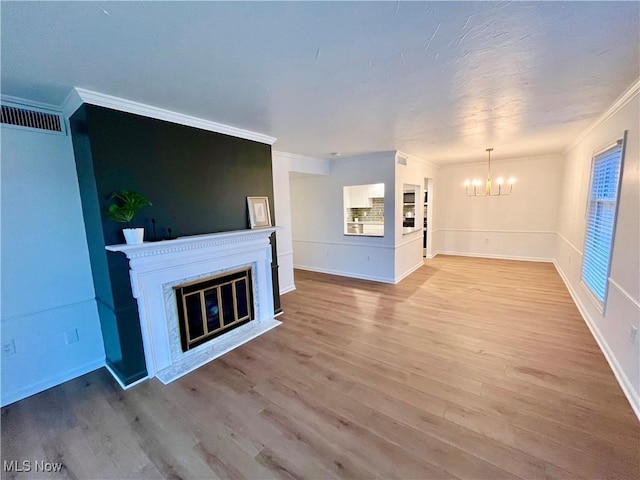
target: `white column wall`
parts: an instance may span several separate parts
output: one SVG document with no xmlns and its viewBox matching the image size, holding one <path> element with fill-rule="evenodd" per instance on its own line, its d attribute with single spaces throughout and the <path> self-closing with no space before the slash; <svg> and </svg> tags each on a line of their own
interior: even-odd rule
<svg viewBox="0 0 640 480">
<path fill-rule="evenodd" d="M 330 170 L 330 164 L 328 160 L 319 159 L 277 151 L 272 152 L 272 166 L 274 189 L 275 224 L 283 228 L 276 232 L 278 251 L 279 279 L 280 293 L 284 294 L 295 289 L 293 266 L 293 251 L 291 217 L 290 184 L 290 174 L 328 175 Z"/>
<path fill-rule="evenodd" d="M 394 262 L 395 218 L 395 175 L 394 170 L 395 152 L 383 152 L 374 154 L 332 160 L 328 176 L 309 176 L 291 179 L 291 207 L 294 261 L 296 268 L 391 283 L 395 282 Z M 343 186 L 370 184 L 385 183 L 385 218 L 384 237 L 344 236 Z"/>
<path fill-rule="evenodd" d="M 425 178 L 433 178 L 432 188 L 429 194 L 429 208 L 433 210 L 434 206 L 439 204 L 439 193 L 437 180 L 439 168 L 435 165 L 413 156 L 405 155 L 407 159 L 407 165 L 396 164 L 396 174 L 395 183 L 396 187 L 395 202 L 395 212 L 397 220 L 394 228 L 395 242 L 395 281 L 398 282 L 423 265 L 423 227 L 424 211 L 423 207 L 424 199 L 424 184 Z M 404 184 L 419 185 L 419 194 L 416 200 L 416 216 L 415 223 L 417 231 L 407 234 L 403 234 L 402 222 L 403 208 L 403 188 Z"/>
<path fill-rule="evenodd" d="M 15 354 L 3 353 L 1 375 L 2 391 L 1 404 L 5 405 L 39 392 L 104 365 L 105 357 L 93 286 L 73 152 L 70 137 L 31 129 L 2 125 L 1 130 L 2 247 L 1 251 L 2 299 L 1 336 L 3 345 L 10 344 L 15 347 Z"/>
</svg>

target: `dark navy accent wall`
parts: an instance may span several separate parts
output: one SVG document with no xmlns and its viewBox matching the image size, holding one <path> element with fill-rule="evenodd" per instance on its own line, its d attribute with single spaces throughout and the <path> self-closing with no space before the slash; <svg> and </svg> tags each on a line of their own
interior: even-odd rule
<svg viewBox="0 0 640 480">
<path fill-rule="evenodd" d="M 136 303 L 131 293 L 127 260 L 123 254 L 104 251 L 104 245 L 124 243 L 121 230 L 125 225 L 109 221 L 103 212 L 111 202 L 108 198 L 112 192 L 123 189 L 139 191 L 153 201 L 153 206 L 142 208 L 131 225 L 145 227 L 145 240 L 153 240 L 152 218 L 156 219 L 157 238 L 166 238 L 171 227 L 172 237 L 244 229 L 248 228 L 246 196 L 268 196 L 273 217 L 273 185 L 271 165 L 271 147 L 261 143 L 95 106 L 84 105 L 71 118 L 71 128 L 95 285 L 108 362 L 126 385 L 146 375 Z M 272 236 L 275 311 L 280 312 L 277 275 L 276 235 Z"/>
</svg>

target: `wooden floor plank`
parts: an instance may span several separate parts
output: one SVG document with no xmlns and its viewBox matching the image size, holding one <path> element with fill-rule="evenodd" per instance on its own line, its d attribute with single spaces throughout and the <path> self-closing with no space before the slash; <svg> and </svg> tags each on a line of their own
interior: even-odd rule
<svg viewBox="0 0 640 480">
<path fill-rule="evenodd" d="M 296 270 L 296 290 L 282 297 L 284 324 L 166 386 L 154 379 L 124 392 L 103 368 L 2 409 L 2 461 L 42 460 L 62 462 L 64 468 L 58 474 L 3 472 L 1 478 L 259 478 L 522 478 L 527 479 L 640 478 L 640 424 L 552 264 L 439 256 L 395 286 Z"/>
</svg>

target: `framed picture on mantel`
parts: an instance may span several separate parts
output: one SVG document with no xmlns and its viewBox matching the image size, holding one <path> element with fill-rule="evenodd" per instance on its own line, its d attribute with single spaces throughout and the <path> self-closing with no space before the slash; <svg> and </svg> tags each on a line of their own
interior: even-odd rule
<svg viewBox="0 0 640 480">
<path fill-rule="evenodd" d="M 271 226 L 271 220 L 268 197 L 247 197 L 250 225 L 250 229 L 269 227 Z"/>
</svg>

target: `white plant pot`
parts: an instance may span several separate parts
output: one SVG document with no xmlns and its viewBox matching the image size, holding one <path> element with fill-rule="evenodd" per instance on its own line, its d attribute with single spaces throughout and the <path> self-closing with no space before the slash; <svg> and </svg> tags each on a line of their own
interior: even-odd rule
<svg viewBox="0 0 640 480">
<path fill-rule="evenodd" d="M 125 238 L 126 244 L 139 244 L 143 243 L 144 233 L 144 228 L 125 228 L 121 231 L 123 231 Z"/>
</svg>

